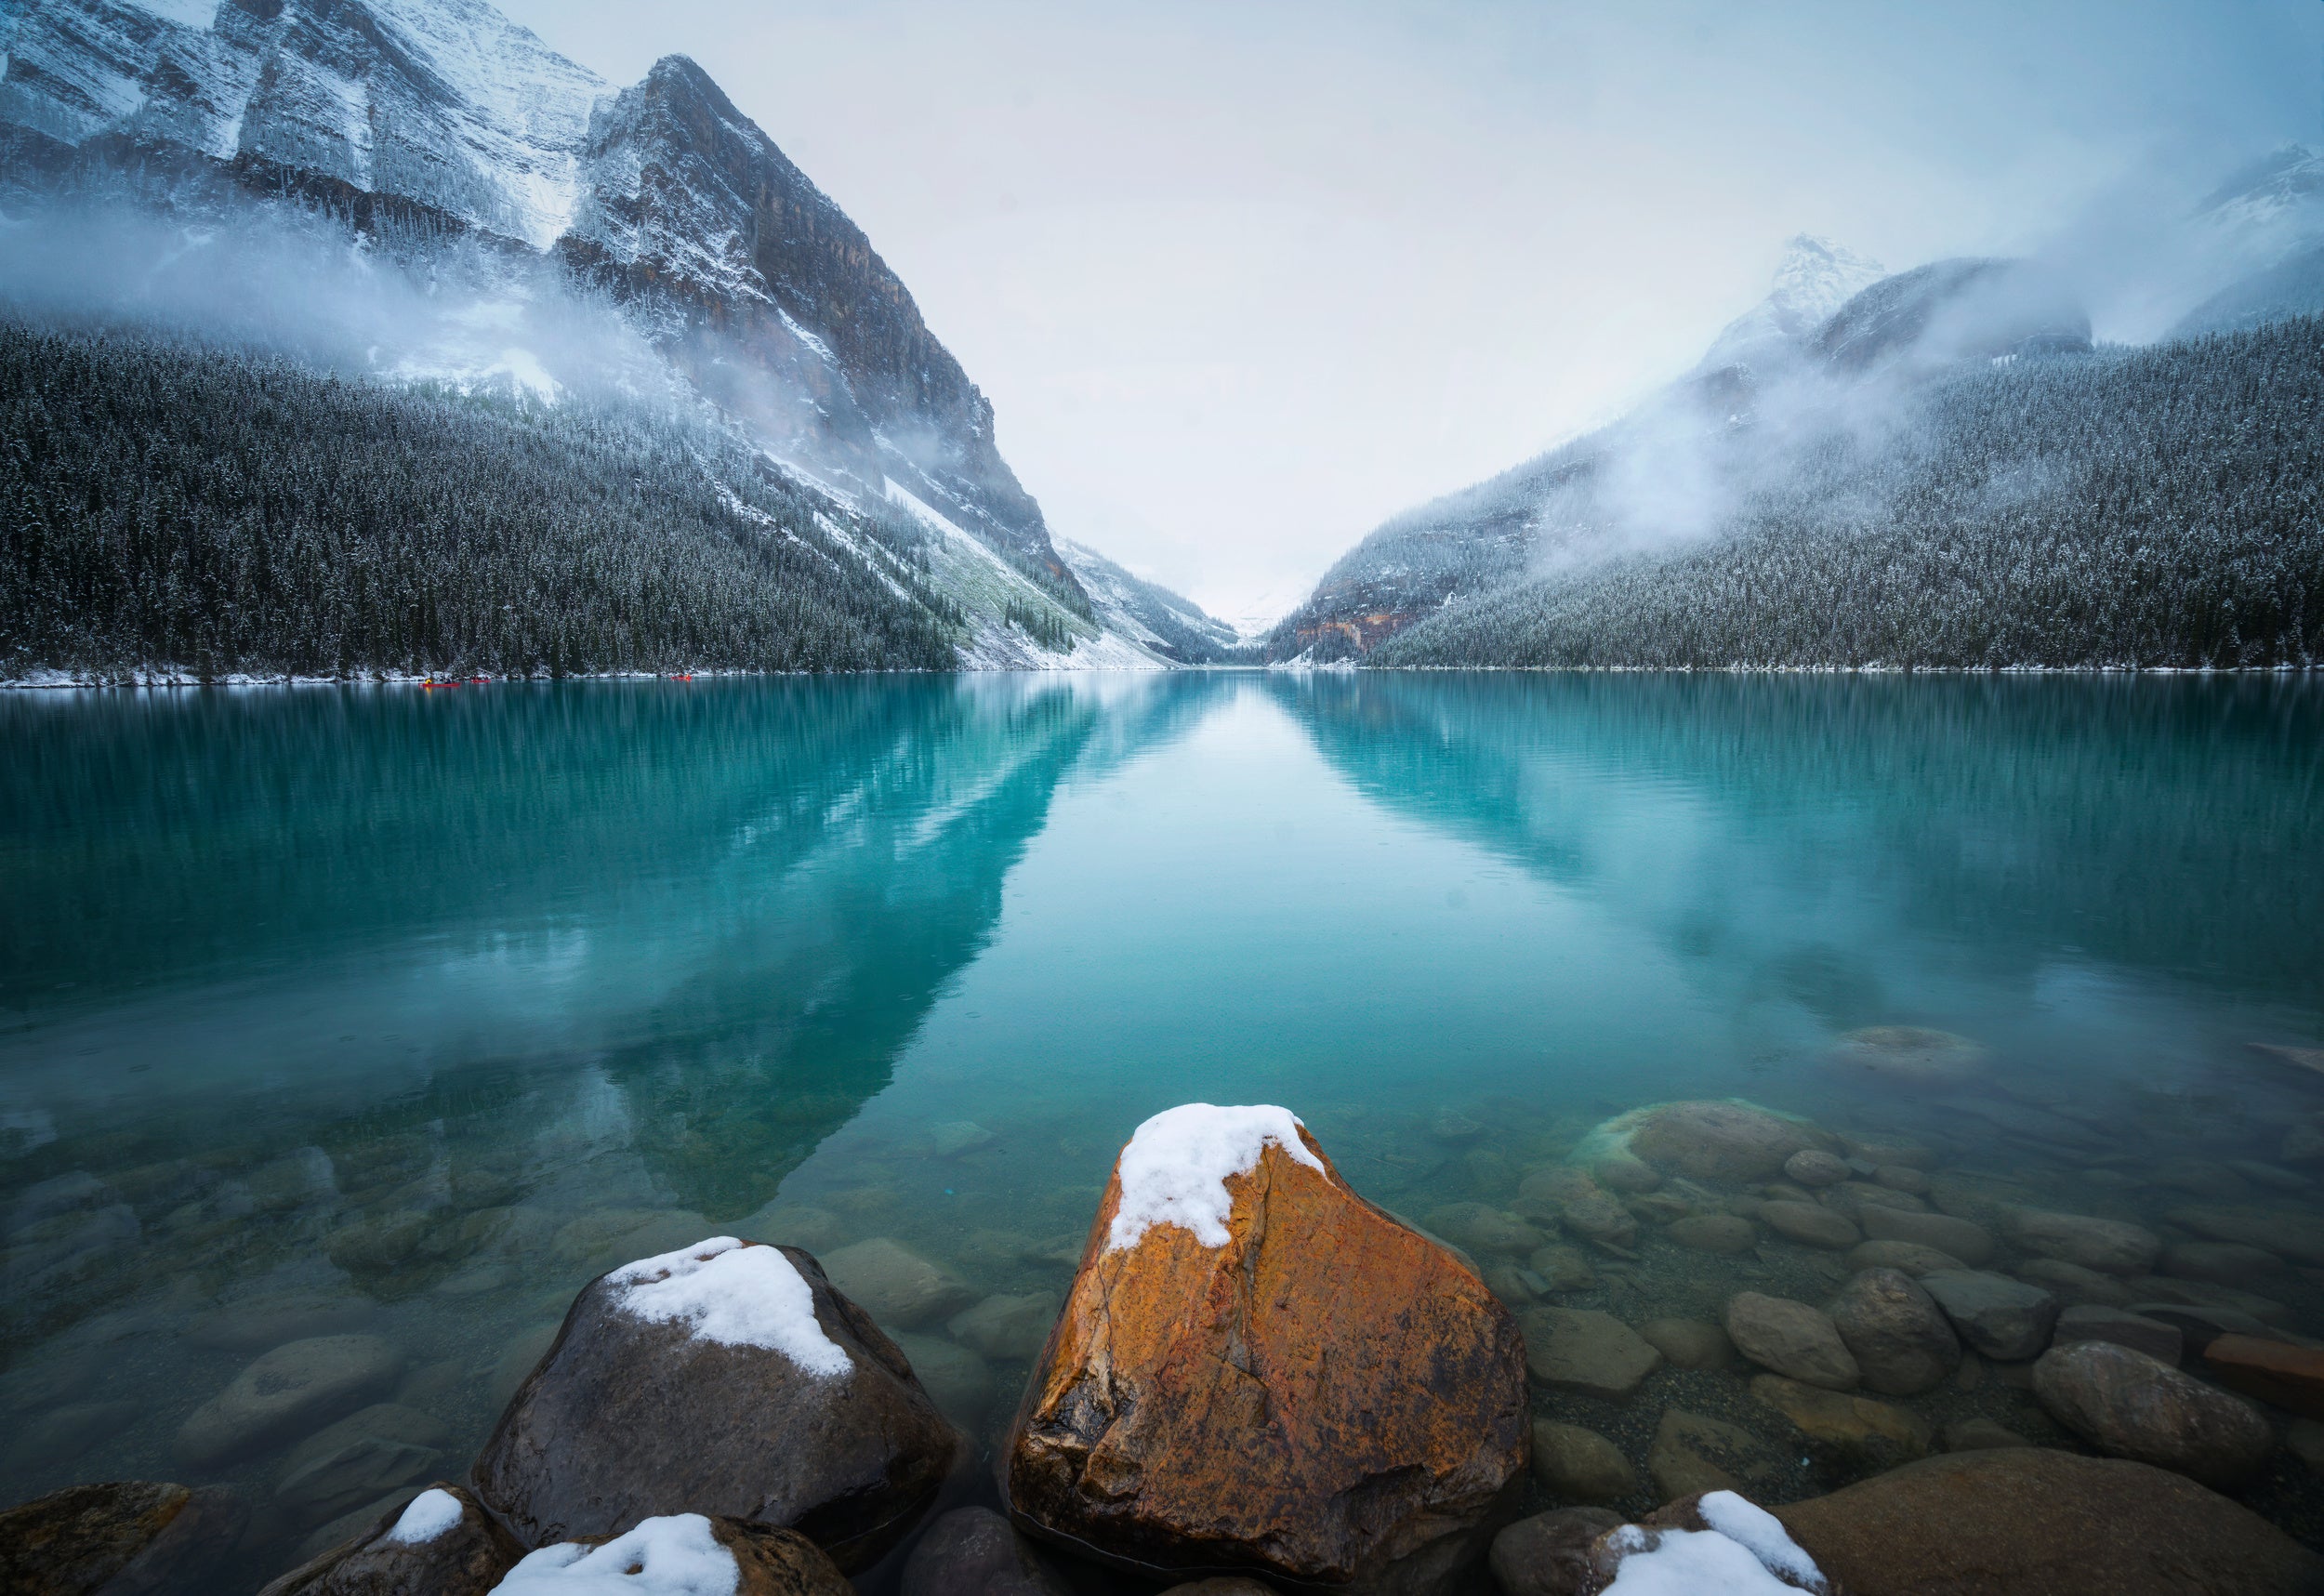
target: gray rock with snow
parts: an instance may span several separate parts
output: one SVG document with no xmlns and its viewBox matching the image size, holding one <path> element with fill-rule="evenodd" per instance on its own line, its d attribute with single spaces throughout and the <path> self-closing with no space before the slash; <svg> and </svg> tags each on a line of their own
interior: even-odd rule
<svg viewBox="0 0 2324 1596">
<path fill-rule="evenodd" d="M 534 1547 L 614 1533 L 650 1516 L 693 1511 L 800 1531 L 848 1570 L 873 1563 L 905 1535 L 953 1467 L 957 1436 L 894 1342 L 828 1281 L 812 1255 L 796 1249 L 706 1243 L 611 1271 L 579 1294 L 552 1349 L 510 1402 L 471 1471 L 476 1493 L 522 1543 Z"/>
</svg>

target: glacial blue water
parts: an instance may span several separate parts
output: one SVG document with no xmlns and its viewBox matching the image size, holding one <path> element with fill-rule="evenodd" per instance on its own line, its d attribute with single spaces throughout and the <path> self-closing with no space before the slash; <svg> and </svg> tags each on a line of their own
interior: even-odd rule
<svg viewBox="0 0 2324 1596">
<path fill-rule="evenodd" d="M 360 1328 L 394 1343 L 404 1372 L 370 1392 L 441 1425 L 404 1473 L 456 1475 L 579 1285 L 623 1260 L 727 1231 L 826 1249 L 884 1234 L 957 1273 L 973 1294 L 1062 1289 L 1114 1153 L 1144 1115 L 1186 1100 L 1288 1104 L 1366 1194 L 1404 1214 L 1507 1197 L 1516 1178 L 1612 1113 L 1670 1098 L 1740 1096 L 1829 1124 L 1906 1133 L 2058 1207 L 2170 1225 L 2174 1204 L 2227 1201 L 2324 1210 L 2284 1138 L 2324 1102 L 2324 1078 L 2251 1045 L 2324 1046 L 2324 689 L 2287 679 L 1181 675 L 698 680 L 0 696 L 0 1497 L 124 1476 L 235 1483 L 255 1505 L 248 1556 L 267 1564 L 413 1482 L 384 1474 L 285 1494 L 299 1434 L 195 1466 L 175 1448 L 180 1425 L 275 1339 Z M 1931 1026 L 1983 1043 L 1995 1065 L 1968 1089 L 1907 1093 L 1832 1068 L 1835 1039 L 1877 1025 Z M 1714 1316 L 1728 1261 L 1652 1247 L 1579 1302 Z M 940 1323 L 913 1330 L 956 1415 L 983 1436 L 1004 1425 L 1025 1367 L 952 1348 Z M 2290 1267 L 2264 1287 L 2285 1322 L 2324 1335 L 2318 1277 Z M 2307 1534 L 2314 1495 L 2287 1462 L 2250 1499 Z M 2024 1392 L 1998 1382 L 1957 1401 L 2036 1430 Z M 1827 1267 L 1772 1244 L 1750 1268 Z M 1631 1444 L 1637 1415 L 1583 1414 Z"/>
</svg>

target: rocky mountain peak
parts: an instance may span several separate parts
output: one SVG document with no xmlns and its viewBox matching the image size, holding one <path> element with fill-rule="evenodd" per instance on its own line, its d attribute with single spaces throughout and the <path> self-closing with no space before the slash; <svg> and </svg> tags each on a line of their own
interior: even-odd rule
<svg viewBox="0 0 2324 1596">
<path fill-rule="evenodd" d="M 1886 274 L 1878 262 L 1827 239 L 1802 233 L 1789 239 L 1772 279 L 1769 296 L 1723 330 L 1697 369 L 1708 372 L 1729 366 L 1763 364 L 1793 357 L 1804 340 L 1848 299 Z"/>
</svg>

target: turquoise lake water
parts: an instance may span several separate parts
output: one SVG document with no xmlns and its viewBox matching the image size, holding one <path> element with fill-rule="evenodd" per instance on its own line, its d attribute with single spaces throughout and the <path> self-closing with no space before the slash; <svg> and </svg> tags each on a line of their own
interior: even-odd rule
<svg viewBox="0 0 2324 1596">
<path fill-rule="evenodd" d="M 2300 680 L 1180 674 L 73 693 L 0 696 L 1 1497 L 125 1476 L 236 1483 L 256 1507 L 246 1556 L 261 1570 L 414 1481 L 458 1474 L 578 1286 L 611 1264 L 723 1232 L 827 1249 L 888 1235 L 960 1275 L 972 1296 L 1062 1290 L 1115 1153 L 1142 1117 L 1180 1101 L 1282 1102 L 1302 1115 L 1356 1187 L 1402 1214 L 1508 1197 L 1521 1173 L 1620 1110 L 1668 1099 L 1741 1096 L 1827 1123 L 1908 1134 L 2054 1207 L 2171 1227 L 2173 1205 L 2210 1201 L 2324 1212 L 2284 1136 L 2324 1103 L 2324 1080 L 2251 1045 L 2324 1048 L 2324 692 Z M 370 1392 L 439 1426 L 371 1471 L 286 1491 L 301 1434 L 193 1469 L 172 1449 L 184 1418 L 277 1340 L 349 1329 L 387 1337 L 403 1371 Z M 1743 1278 L 1814 1284 L 1835 1266 L 1784 1243 L 1737 1262 L 1648 1245 L 1569 1299 L 1627 1316 L 1707 1314 Z M 1969 1035 L 1996 1061 L 1971 1090 L 1906 1095 L 1830 1068 L 1837 1037 L 1887 1024 Z M 905 1343 L 958 1418 L 985 1436 L 1006 1423 L 1025 1365 L 960 1350 L 935 1323 Z M 1641 1451 L 1659 1401 L 1743 1411 L 1698 1375 L 1668 1372 L 1631 1412 L 1545 1405 Z M 2319 1523 L 2314 1484 L 2289 1453 L 2246 1499 L 2304 1536 Z M 2290 1266 L 2257 1287 L 2285 1323 L 2324 1336 L 2324 1273 Z M 2039 1431 L 2025 1392 L 2000 1379 L 1928 1401 L 1932 1422 L 1973 1412 Z M 1799 1496 L 1836 1482 L 1803 1465 L 1776 1489 Z"/>
</svg>

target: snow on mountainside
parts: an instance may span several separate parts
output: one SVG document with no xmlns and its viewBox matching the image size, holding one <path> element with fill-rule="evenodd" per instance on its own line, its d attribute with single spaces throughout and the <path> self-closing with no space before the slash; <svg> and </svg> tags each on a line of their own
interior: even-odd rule
<svg viewBox="0 0 2324 1596">
<path fill-rule="evenodd" d="M 1090 602 L 996 444 L 993 411 L 864 234 L 692 60 L 667 57 L 639 84 L 618 90 L 477 0 L 0 0 L 0 203 L 12 209 L 58 198 L 127 199 L 208 228 L 284 196 L 339 219 L 422 284 L 435 281 L 454 243 L 470 246 L 460 270 L 498 275 L 491 287 L 511 304 L 576 281 L 612 302 L 675 374 L 744 424 L 792 474 L 848 506 L 893 506 L 892 484 L 996 557 L 1023 614 L 1056 606 L 1085 638 L 1073 663 L 1094 657 Z M 524 370 L 522 349 L 444 366 Z M 998 658 L 1015 645 L 982 633 L 970 653 Z M 428 363 L 405 358 L 388 366 L 423 376 Z"/>
<path fill-rule="evenodd" d="M 1723 328 L 1697 368 L 1707 370 L 1764 359 L 1772 352 L 1796 350 L 1804 339 L 1852 297 L 1887 274 L 1881 264 L 1826 239 L 1802 234 L 1788 241 L 1767 297 Z"/>
<path fill-rule="evenodd" d="M 1057 540 L 1058 549 L 1089 593 L 1099 614 L 1108 627 L 1133 640 L 1148 651 L 1183 664 L 1216 663 L 1242 640 L 1234 626 L 1208 614 L 1196 604 L 1171 590 L 1140 577 L 1093 549 L 1063 538 Z"/>
<path fill-rule="evenodd" d="M 2225 260 L 2234 279 L 2187 313 L 2172 332 L 2179 336 L 2247 328 L 2291 315 L 2324 313 L 2324 156 L 2296 143 L 2281 148 L 2236 175 L 2198 206 L 2195 218 L 2199 251 Z"/>
<path fill-rule="evenodd" d="M 1806 416 L 1849 402 L 1839 388 L 1874 380 L 1894 388 L 1970 363 L 2090 349 L 2088 316 L 2057 281 L 2024 261 L 1947 260 L 1892 275 L 1839 245 L 1804 236 L 1790 240 L 1767 300 L 1728 326 L 1698 366 L 1617 421 L 1485 481 L 1389 519 L 1331 566 L 1305 602 L 1279 624 L 1261 645 L 1268 659 L 1325 661 L 1361 655 L 1452 603 L 1517 583 L 1548 564 L 1677 546 L 1712 534 L 1753 474 L 1776 469 Z"/>
</svg>

